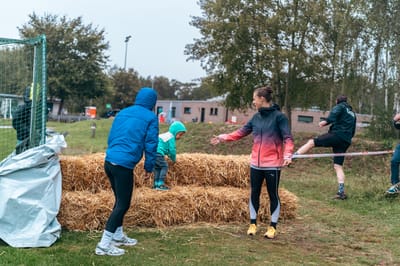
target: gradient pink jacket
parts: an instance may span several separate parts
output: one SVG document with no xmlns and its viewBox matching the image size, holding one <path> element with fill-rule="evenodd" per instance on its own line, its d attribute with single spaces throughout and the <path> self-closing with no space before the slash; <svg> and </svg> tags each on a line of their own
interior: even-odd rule
<svg viewBox="0 0 400 266">
<path fill-rule="evenodd" d="M 294 146 L 293 138 L 291 134 L 287 117 L 283 113 L 279 111 L 279 106 L 275 105 L 267 108 L 260 108 L 258 112 L 243 127 L 229 134 L 222 134 L 217 137 L 225 141 L 234 141 L 242 138 L 252 133 L 253 137 L 253 144 L 251 158 L 251 166 L 259 168 L 281 167 L 283 163 L 283 160 L 292 157 Z"/>
</svg>

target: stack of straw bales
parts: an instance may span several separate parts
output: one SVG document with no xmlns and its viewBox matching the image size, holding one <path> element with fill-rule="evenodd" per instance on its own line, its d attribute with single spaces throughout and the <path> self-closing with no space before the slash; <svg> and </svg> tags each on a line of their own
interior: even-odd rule
<svg viewBox="0 0 400 266">
<path fill-rule="evenodd" d="M 153 180 L 144 180 L 143 160 L 138 164 L 134 171 L 135 181 L 135 188 L 131 207 L 124 219 L 124 226 L 142 226 L 159 227 L 200 222 L 216 223 L 237 222 L 248 222 L 249 180 L 249 156 L 230 156 L 203 154 L 178 154 L 177 163 L 170 166 L 166 182 L 172 189 L 168 191 L 157 191 L 150 189 Z M 114 198 L 107 177 L 104 172 L 104 153 L 81 156 L 61 156 L 61 165 L 63 180 L 63 194 L 61 207 L 58 218 L 63 227 L 72 230 L 103 230 L 114 203 Z M 295 217 L 298 205 L 296 196 L 281 187 L 279 192 L 281 201 L 281 219 L 290 219 Z M 262 221 L 269 221 L 269 200 L 264 187 L 263 189 L 259 216 Z"/>
</svg>

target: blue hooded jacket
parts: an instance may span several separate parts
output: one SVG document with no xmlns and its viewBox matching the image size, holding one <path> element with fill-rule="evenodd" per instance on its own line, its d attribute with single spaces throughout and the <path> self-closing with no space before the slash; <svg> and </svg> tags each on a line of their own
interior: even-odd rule
<svg viewBox="0 0 400 266">
<path fill-rule="evenodd" d="M 158 141 L 159 126 L 157 117 L 152 110 L 156 104 L 157 98 L 156 92 L 150 88 L 142 88 L 137 94 L 134 105 L 123 109 L 115 117 L 109 134 L 105 160 L 109 162 L 132 170 L 141 159 L 144 152 L 145 156 L 144 169 L 148 172 L 152 172 L 154 167 Z"/>
</svg>

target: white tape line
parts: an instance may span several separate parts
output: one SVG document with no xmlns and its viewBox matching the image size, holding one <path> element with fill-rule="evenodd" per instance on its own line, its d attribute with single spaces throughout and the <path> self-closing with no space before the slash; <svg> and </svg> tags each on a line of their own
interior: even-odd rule
<svg viewBox="0 0 400 266">
<path fill-rule="evenodd" d="M 329 157 L 348 156 L 358 156 L 377 155 L 388 154 L 393 153 L 393 150 L 388 150 L 390 151 L 370 151 L 360 152 L 340 153 L 335 153 L 315 154 L 295 154 L 291 157 L 294 158 L 316 158 Z"/>
</svg>

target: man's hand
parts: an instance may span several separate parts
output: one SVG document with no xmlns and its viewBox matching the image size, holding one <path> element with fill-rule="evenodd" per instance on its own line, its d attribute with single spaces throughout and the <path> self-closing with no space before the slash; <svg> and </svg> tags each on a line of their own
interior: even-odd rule
<svg viewBox="0 0 400 266">
<path fill-rule="evenodd" d="M 327 121 L 323 120 L 324 121 L 319 122 L 319 127 L 323 127 L 327 125 Z"/>
</svg>

